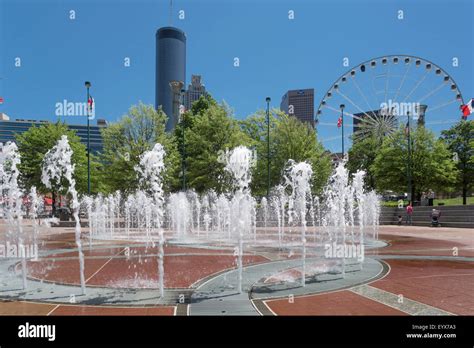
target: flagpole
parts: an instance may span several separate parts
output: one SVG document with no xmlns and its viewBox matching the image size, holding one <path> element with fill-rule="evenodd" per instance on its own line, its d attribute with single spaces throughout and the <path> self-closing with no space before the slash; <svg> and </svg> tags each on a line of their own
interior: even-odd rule
<svg viewBox="0 0 474 348">
<path fill-rule="evenodd" d="M 341 123 L 342 141 L 342 158 L 344 161 L 344 122 L 343 111 L 345 107 L 345 105 L 343 104 L 340 105 L 341 113 Z"/>
<path fill-rule="evenodd" d="M 90 95 L 89 91 L 91 84 L 89 81 L 86 81 L 85 84 L 87 91 L 87 101 L 86 105 L 87 113 L 87 161 L 87 171 L 88 169 L 87 182 L 88 194 L 89 196 L 91 192 L 91 188 L 90 167 L 90 126 L 89 107 L 89 103 Z"/>
</svg>

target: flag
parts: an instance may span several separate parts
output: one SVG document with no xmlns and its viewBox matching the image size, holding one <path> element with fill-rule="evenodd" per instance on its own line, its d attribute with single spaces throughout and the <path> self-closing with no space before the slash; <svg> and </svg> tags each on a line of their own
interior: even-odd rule
<svg viewBox="0 0 474 348">
<path fill-rule="evenodd" d="M 0 97 L 0 104 L 3 104 L 4 102 L 4 98 L 2 97 Z"/>
<path fill-rule="evenodd" d="M 337 122 L 337 126 L 339 129 L 342 125 L 342 117 L 339 117 L 338 121 Z"/>
<path fill-rule="evenodd" d="M 90 113 L 93 110 L 94 106 L 94 98 L 91 96 L 89 96 L 88 105 L 88 109 Z"/>
<path fill-rule="evenodd" d="M 408 135 L 410 131 L 409 121 L 408 123 L 407 121 L 405 128 L 405 135 Z"/>
<path fill-rule="evenodd" d="M 469 115 L 473 113 L 474 107 L 474 99 L 470 99 L 467 104 L 463 105 L 462 104 L 460 108 L 461 110 L 463 115 L 463 119 L 466 119 Z"/>
</svg>

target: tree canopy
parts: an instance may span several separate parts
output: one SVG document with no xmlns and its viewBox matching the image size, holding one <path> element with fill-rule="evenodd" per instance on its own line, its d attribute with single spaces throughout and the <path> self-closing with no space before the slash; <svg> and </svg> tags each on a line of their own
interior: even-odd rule
<svg viewBox="0 0 474 348">
<path fill-rule="evenodd" d="M 41 181 L 42 162 L 45 155 L 57 142 L 63 134 L 67 136 L 70 146 L 73 151 L 72 162 L 75 166 L 74 177 L 76 181 L 76 188 L 79 193 L 87 193 L 87 150 L 85 145 L 81 143 L 80 139 L 73 130 L 69 130 L 66 124 L 58 122 L 56 123 L 50 123 L 39 126 L 32 126 L 26 132 L 16 135 L 16 141 L 21 158 L 21 163 L 19 167 L 21 175 L 20 179 L 24 187 L 29 190 L 34 185 L 39 192 L 46 193 L 51 191 L 45 187 Z M 91 192 L 96 193 L 102 190 L 99 175 L 100 166 L 95 156 L 91 155 Z"/>
<path fill-rule="evenodd" d="M 353 174 L 359 170 L 363 170 L 367 173 L 364 178 L 365 185 L 367 189 L 375 189 L 375 179 L 372 166 L 374 162 L 383 139 L 375 136 L 370 136 L 360 140 L 354 140 L 352 146 L 348 152 L 348 156 L 347 167 L 350 173 Z"/>
<path fill-rule="evenodd" d="M 456 159 L 455 161 L 458 172 L 456 183 L 456 188 L 461 189 L 463 198 L 463 204 L 466 204 L 468 191 L 473 189 L 474 183 L 474 121 L 470 120 L 471 121 L 460 121 L 448 130 L 442 131 L 441 136 L 448 148 Z"/>
<path fill-rule="evenodd" d="M 220 155 L 225 151 L 240 145 L 250 145 L 250 139 L 240 128 L 238 123 L 233 117 L 231 110 L 225 104 L 221 105 L 214 102 L 201 99 L 201 101 L 193 105 L 193 110 L 185 116 L 192 118 L 185 132 L 186 171 L 188 187 L 194 189 L 199 192 L 203 192 L 212 189 L 218 192 L 222 192 L 225 187 L 225 183 L 223 179 L 226 175 L 224 169 L 225 165 L 220 159 Z"/>
<path fill-rule="evenodd" d="M 435 137 L 434 133 L 424 127 L 417 127 L 411 134 L 411 157 L 412 197 L 419 200 L 422 193 L 430 190 L 445 189 L 453 184 L 456 178 L 457 172 L 451 157 L 451 153 L 443 142 Z M 384 139 L 371 168 L 373 172 L 377 190 L 393 190 L 401 192 L 406 192 L 408 183 L 408 138 L 405 133 L 404 127 L 402 125 L 396 132 Z"/>
<path fill-rule="evenodd" d="M 283 171 L 287 162 L 291 159 L 297 162 L 306 161 L 312 165 L 313 169 L 313 190 L 318 193 L 326 183 L 332 168 L 330 158 L 317 138 L 315 131 L 310 125 L 302 122 L 296 118 L 288 115 L 281 111 L 275 109 L 271 111 L 270 122 L 270 188 L 280 184 Z M 252 187 L 254 194 L 261 195 L 266 194 L 268 173 L 267 172 L 267 156 L 268 152 L 267 147 L 267 126 L 266 115 L 264 111 L 260 111 L 241 122 L 241 127 L 252 140 L 252 145 L 256 149 L 258 158 L 256 167 L 253 174 Z"/>
<path fill-rule="evenodd" d="M 139 184 L 135 170 L 135 166 L 139 164 L 140 156 L 146 151 L 151 150 L 156 143 L 161 143 L 166 151 L 165 162 L 164 182 L 167 189 L 174 189 L 178 184 L 179 156 L 175 140 L 171 134 L 165 132 L 166 116 L 161 109 L 157 110 L 151 105 L 146 105 L 140 102 L 139 104 L 131 107 L 126 115 L 117 122 L 102 130 L 104 145 L 102 160 L 104 164 L 104 169 L 102 177 L 107 192 L 113 192 L 117 190 L 130 191 L 136 190 Z"/>
</svg>

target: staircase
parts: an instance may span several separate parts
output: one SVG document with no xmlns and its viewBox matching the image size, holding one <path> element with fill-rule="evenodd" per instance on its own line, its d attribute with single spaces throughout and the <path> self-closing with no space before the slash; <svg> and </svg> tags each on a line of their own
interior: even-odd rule
<svg viewBox="0 0 474 348">
<path fill-rule="evenodd" d="M 435 208 L 441 211 L 440 223 L 442 227 L 455 227 L 470 228 L 474 229 L 474 205 L 459 205 L 455 206 L 415 206 L 413 210 L 412 219 L 412 224 L 416 226 L 431 226 L 431 219 L 430 214 L 433 208 Z M 405 225 L 406 219 L 406 208 L 400 209 L 396 207 L 382 207 L 380 218 L 380 225 L 394 225 L 398 223 L 398 215 L 401 215 L 403 219 L 403 225 Z"/>
</svg>

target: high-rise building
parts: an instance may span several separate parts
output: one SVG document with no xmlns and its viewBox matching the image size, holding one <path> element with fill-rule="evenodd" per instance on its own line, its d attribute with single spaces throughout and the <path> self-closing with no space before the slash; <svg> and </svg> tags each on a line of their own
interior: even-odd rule
<svg viewBox="0 0 474 348">
<path fill-rule="evenodd" d="M 185 93 L 185 98 L 184 100 L 185 104 L 185 109 L 188 110 L 191 108 L 192 104 L 202 96 L 206 94 L 205 84 L 202 84 L 201 77 L 200 75 L 192 75 L 191 79 L 191 83 L 188 86 L 188 88 Z"/>
<path fill-rule="evenodd" d="M 166 126 L 166 131 L 171 131 L 176 125 L 178 121 L 178 115 L 173 114 L 173 93 L 170 84 L 171 81 L 179 81 L 185 84 L 186 60 L 186 35 L 182 30 L 172 27 L 163 27 L 158 30 L 156 34 L 156 93 L 155 106 L 157 110 L 161 106 L 168 118 Z"/>
<path fill-rule="evenodd" d="M 303 122 L 309 122 L 314 128 L 314 89 L 301 89 L 297 90 L 290 90 L 283 95 L 282 100 L 280 105 L 280 109 L 289 115 L 294 116 Z"/>
</svg>

